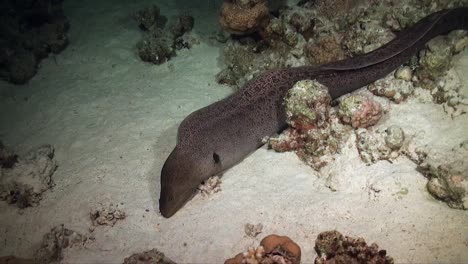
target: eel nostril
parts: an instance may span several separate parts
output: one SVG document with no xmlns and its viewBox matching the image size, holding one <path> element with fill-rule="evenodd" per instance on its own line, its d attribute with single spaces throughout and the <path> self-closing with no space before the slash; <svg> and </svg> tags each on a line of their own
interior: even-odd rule
<svg viewBox="0 0 468 264">
<path fill-rule="evenodd" d="M 214 151 L 213 155 L 213 159 L 215 163 L 216 164 L 220 163 L 220 156 L 216 153 Z"/>
</svg>

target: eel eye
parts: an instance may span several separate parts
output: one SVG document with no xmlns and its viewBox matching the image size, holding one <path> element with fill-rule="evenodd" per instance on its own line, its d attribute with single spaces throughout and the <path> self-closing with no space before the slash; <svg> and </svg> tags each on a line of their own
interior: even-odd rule
<svg viewBox="0 0 468 264">
<path fill-rule="evenodd" d="M 220 161 L 220 156 L 216 153 L 214 151 L 213 155 L 213 159 L 215 164 L 216 164 L 220 163 L 221 159 Z"/>
</svg>

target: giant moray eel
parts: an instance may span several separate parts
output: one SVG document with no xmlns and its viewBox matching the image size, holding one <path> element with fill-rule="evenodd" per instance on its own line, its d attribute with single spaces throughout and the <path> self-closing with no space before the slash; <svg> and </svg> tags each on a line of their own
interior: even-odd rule
<svg viewBox="0 0 468 264">
<path fill-rule="evenodd" d="M 195 193 L 199 184 L 210 177 L 238 163 L 249 154 L 261 146 L 263 137 L 282 131 L 286 126 L 283 99 L 287 92 L 297 81 L 305 79 L 314 79 L 327 86 L 331 95 L 334 99 L 375 81 L 385 76 L 407 60 L 423 47 L 425 43 L 436 36 L 457 29 L 468 29 L 468 7 L 439 11 L 424 18 L 411 27 L 399 33 L 395 39 L 375 51 L 348 59 L 327 64 L 317 67 L 308 66 L 292 68 L 282 68 L 269 71 L 252 80 L 231 96 L 194 112 L 183 120 L 178 129 L 178 137 L 176 146 L 165 162 L 161 172 L 161 190 L 159 202 L 160 211 L 164 217 L 172 217 Z"/>
</svg>

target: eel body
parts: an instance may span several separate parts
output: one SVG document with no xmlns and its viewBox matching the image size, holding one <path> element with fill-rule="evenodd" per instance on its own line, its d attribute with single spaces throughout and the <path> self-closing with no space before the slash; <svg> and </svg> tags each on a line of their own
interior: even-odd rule
<svg viewBox="0 0 468 264">
<path fill-rule="evenodd" d="M 263 138 L 279 132 L 286 127 L 286 121 L 283 100 L 288 90 L 298 81 L 306 79 L 314 79 L 328 87 L 331 95 L 334 99 L 371 83 L 385 76 L 402 64 L 424 47 L 424 44 L 434 37 L 456 29 L 468 29 L 468 7 L 439 11 L 424 18 L 411 27 L 399 33 L 395 39 L 375 51 L 345 60 L 334 62 L 317 67 L 309 66 L 271 70 L 250 81 L 238 91 L 226 98 L 194 112 L 183 120 L 178 129 L 178 137 L 176 146 L 167 159 L 161 171 L 161 190 L 159 204 L 161 214 L 165 217 L 172 217 L 196 192 L 198 185 L 210 177 L 238 163 L 249 154 L 261 146 Z"/>
</svg>

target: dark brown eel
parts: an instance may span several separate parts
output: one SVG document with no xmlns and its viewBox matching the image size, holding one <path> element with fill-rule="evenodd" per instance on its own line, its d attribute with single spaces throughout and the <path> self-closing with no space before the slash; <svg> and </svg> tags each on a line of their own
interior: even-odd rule
<svg viewBox="0 0 468 264">
<path fill-rule="evenodd" d="M 375 51 L 348 59 L 327 64 L 317 67 L 306 66 L 302 67 L 277 69 L 269 71 L 252 80 L 239 90 L 228 97 L 192 113 L 181 122 L 178 131 L 177 145 L 167 159 L 161 171 L 161 190 L 159 204 L 161 214 L 165 217 L 172 217 L 196 192 L 198 185 L 210 177 L 236 164 L 262 145 L 262 138 L 281 131 L 286 127 L 283 99 L 288 90 L 299 80 L 314 79 L 328 87 L 332 98 L 336 98 L 369 84 L 383 77 L 407 61 L 431 39 L 438 35 L 457 29 L 468 29 L 468 7 L 463 7 L 434 13 L 424 18 L 411 27 L 399 33 L 395 39 Z"/>
</svg>

